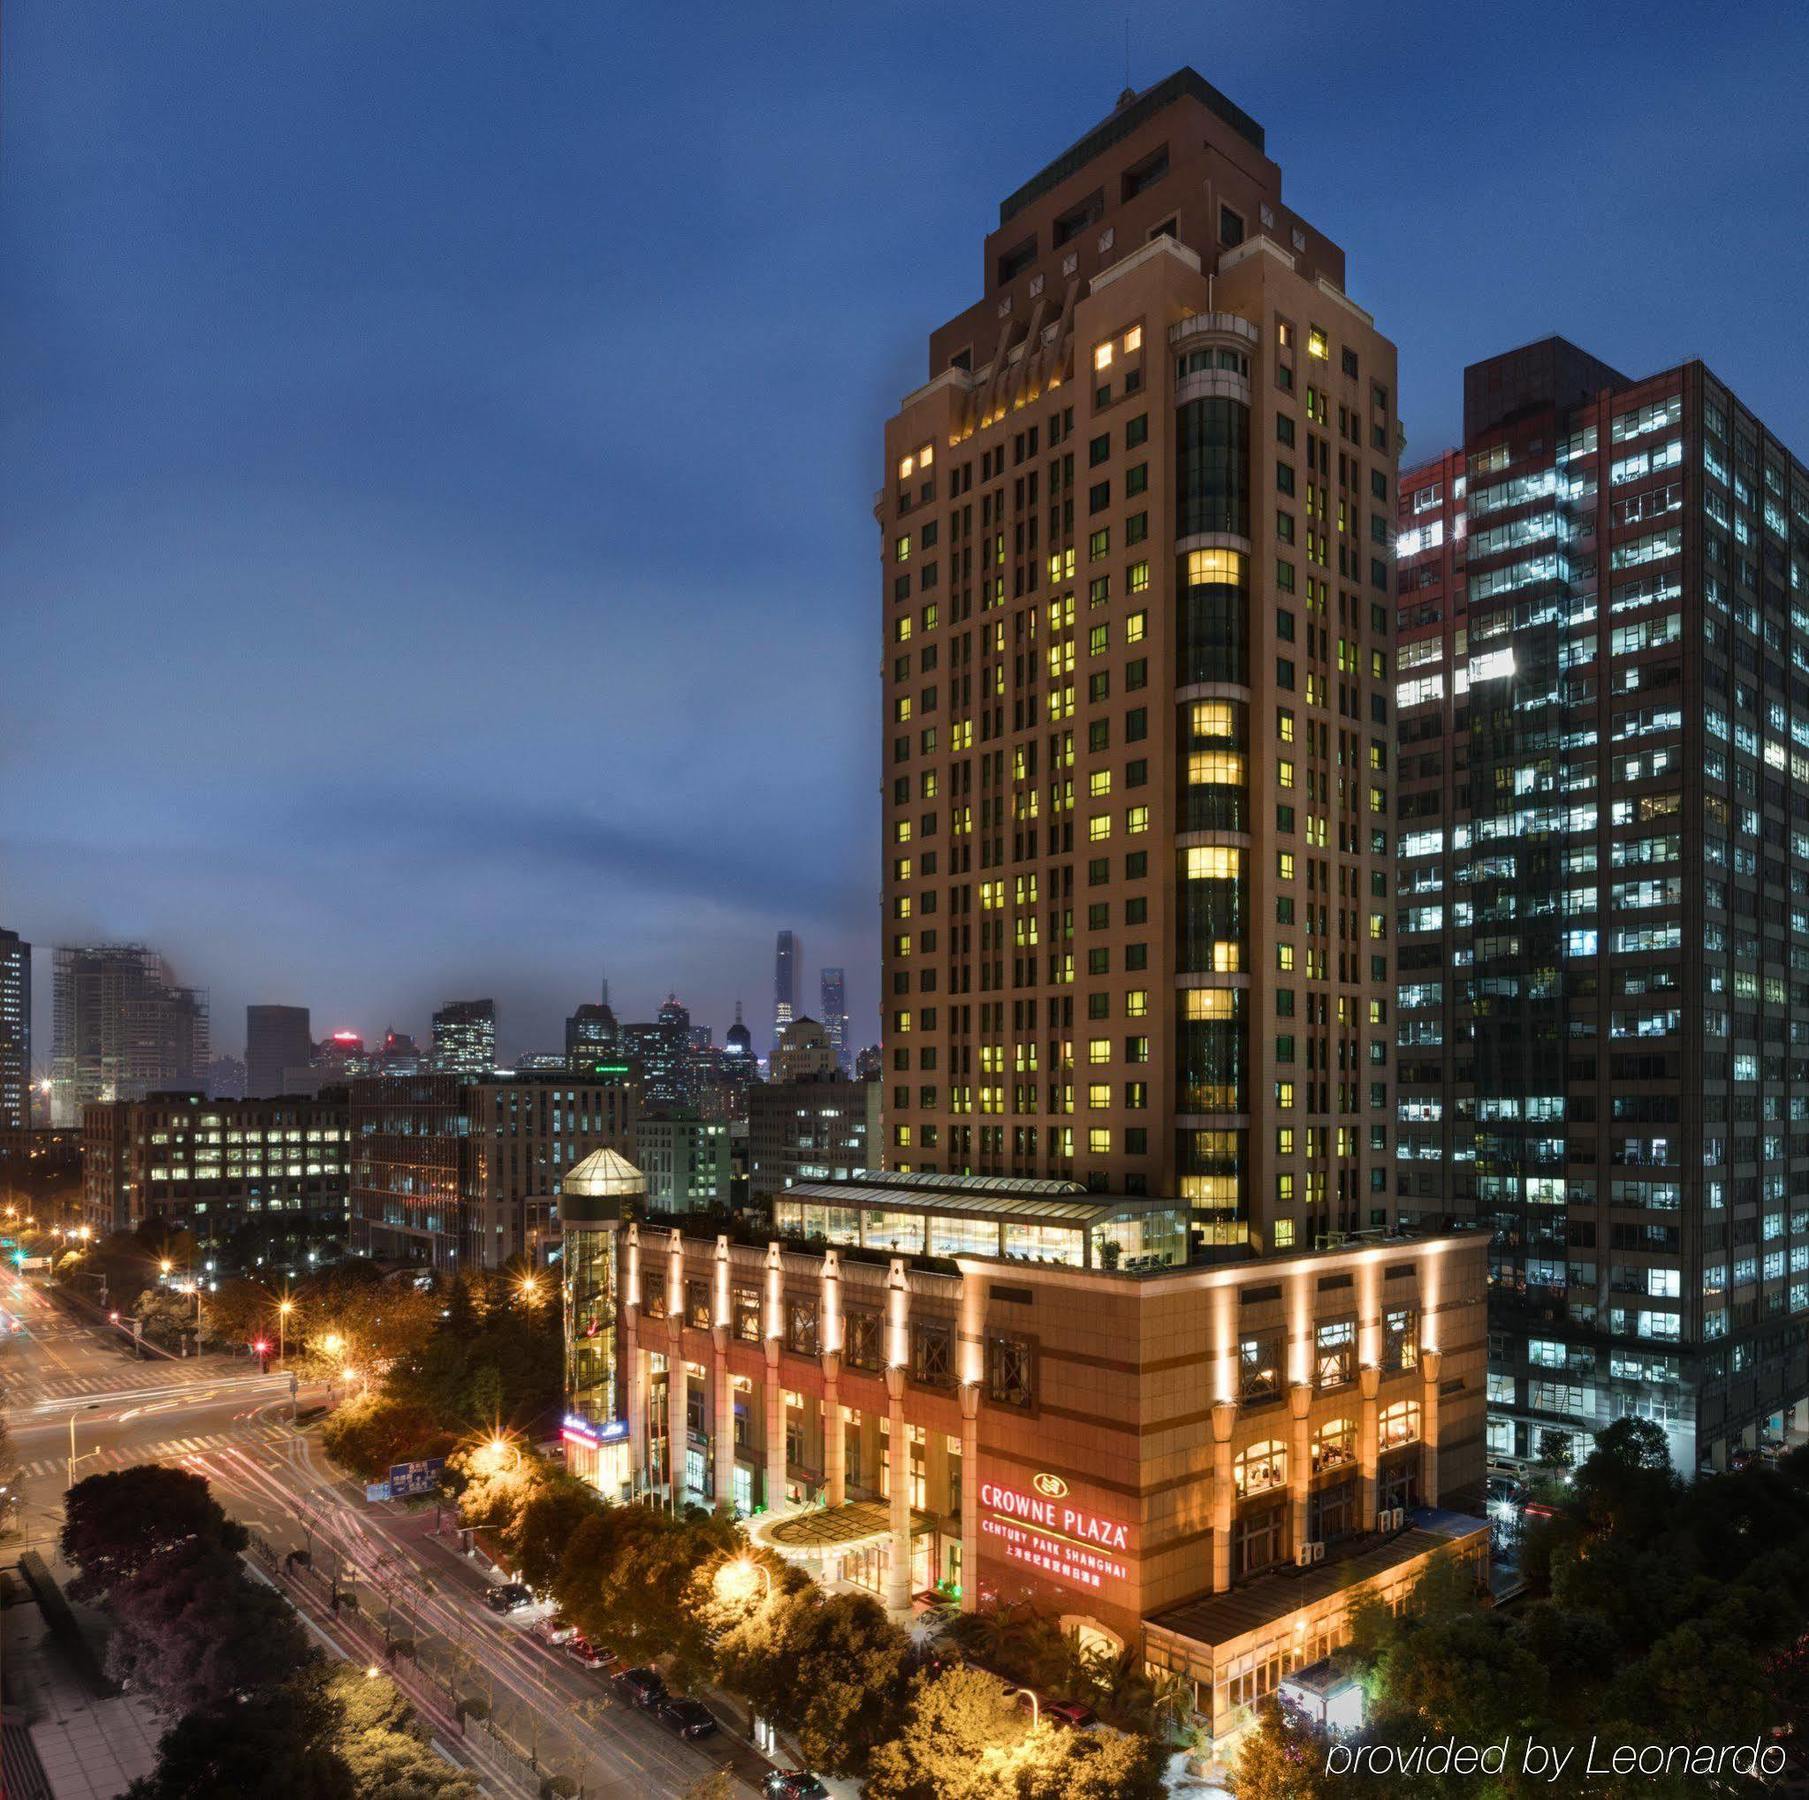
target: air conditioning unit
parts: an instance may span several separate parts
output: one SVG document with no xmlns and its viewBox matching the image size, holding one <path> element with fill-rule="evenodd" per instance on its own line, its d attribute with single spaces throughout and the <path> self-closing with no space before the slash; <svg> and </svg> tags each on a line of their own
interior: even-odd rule
<svg viewBox="0 0 1809 1800">
<path fill-rule="evenodd" d="M 1324 1541 L 1313 1541 L 1306 1546 L 1310 1553 L 1310 1559 L 1314 1564 L 1323 1561 L 1326 1547 Z"/>
<path fill-rule="evenodd" d="M 1296 1551 L 1296 1566 L 1302 1568 L 1310 1567 L 1314 1559 L 1313 1552 L 1316 1546 L 1309 1543 L 1302 1543 Z"/>
<path fill-rule="evenodd" d="M 1404 1528 L 1406 1518 L 1405 1509 L 1401 1507 L 1395 1507 L 1387 1512 L 1384 1516 L 1385 1529 L 1396 1531 Z"/>
</svg>

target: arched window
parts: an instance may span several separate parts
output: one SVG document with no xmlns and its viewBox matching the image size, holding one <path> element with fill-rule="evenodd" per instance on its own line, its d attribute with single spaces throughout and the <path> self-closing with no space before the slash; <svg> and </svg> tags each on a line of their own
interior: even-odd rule
<svg viewBox="0 0 1809 1800">
<path fill-rule="evenodd" d="M 1421 1411 L 1418 1401 L 1403 1400 L 1393 1403 L 1381 1411 L 1379 1422 L 1379 1443 L 1381 1450 L 1386 1451 L 1417 1441 L 1421 1435 Z"/>
<path fill-rule="evenodd" d="M 1286 1446 L 1280 1440 L 1270 1440 L 1249 1446 L 1235 1458 L 1233 1470 L 1235 1487 L 1239 1496 L 1246 1497 L 1286 1485 Z"/>
<path fill-rule="evenodd" d="M 1329 1421 L 1314 1433 L 1312 1448 L 1313 1471 L 1319 1473 L 1342 1467 L 1354 1462 L 1356 1454 L 1356 1422 L 1347 1417 Z"/>
</svg>

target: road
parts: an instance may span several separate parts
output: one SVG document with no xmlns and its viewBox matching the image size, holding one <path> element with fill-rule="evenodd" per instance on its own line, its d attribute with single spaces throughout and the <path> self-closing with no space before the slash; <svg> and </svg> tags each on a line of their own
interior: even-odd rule
<svg viewBox="0 0 1809 1800">
<path fill-rule="evenodd" d="M 154 1459 L 205 1474 L 222 1504 L 282 1556 L 305 1547 L 322 1582 L 290 1582 L 320 1633 L 345 1653 L 367 1654 L 325 1602 L 327 1572 L 357 1594 L 365 1625 L 417 1640 L 422 1694 L 439 1702 L 448 1742 L 457 1736 L 445 1695 L 424 1678 L 436 1671 L 461 1694 L 488 1698 L 498 1728 L 546 1769 L 580 1778 L 586 1795 L 653 1800 L 679 1796 L 718 1767 L 733 1766 L 744 1778 L 762 1766 L 751 1750 L 722 1734 L 697 1746 L 677 1739 L 653 1717 L 621 1702 L 607 1682 L 536 1640 L 529 1627 L 535 1614 L 502 1620 L 483 1604 L 487 1575 L 460 1553 L 457 1532 L 434 1533 L 434 1509 L 370 1503 L 330 1465 L 311 1434 L 289 1426 L 287 1379 L 222 1358 L 133 1361 L 130 1340 L 63 1314 L 34 1288 L 7 1281 L 1 1300 L 22 1324 L 0 1347 L 0 1384 L 21 1475 L 23 1537 L 53 1558 L 74 1420 L 78 1476 Z M 464 1752 L 495 1793 L 535 1793 L 529 1769 L 475 1726 L 466 1732 Z"/>
</svg>

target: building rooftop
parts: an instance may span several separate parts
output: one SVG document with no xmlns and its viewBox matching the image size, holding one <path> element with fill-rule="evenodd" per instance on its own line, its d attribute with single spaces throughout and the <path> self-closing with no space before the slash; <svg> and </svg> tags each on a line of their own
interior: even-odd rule
<svg viewBox="0 0 1809 1800">
<path fill-rule="evenodd" d="M 873 1172 L 862 1172 L 849 1180 L 795 1184 L 776 1197 L 779 1201 L 881 1209 L 894 1213 L 997 1219 L 1083 1226 L 1106 1220 L 1176 1211 L 1184 1203 L 1136 1197 L 1089 1195 L 1085 1188 L 1062 1182 L 1014 1182 L 998 1178 L 971 1178 L 961 1187 L 944 1187 L 939 1179 L 933 1187 L 919 1178 L 881 1179 Z"/>
<path fill-rule="evenodd" d="M 600 1149 L 581 1160 L 565 1173 L 561 1185 L 564 1195 L 577 1198 L 641 1197 L 646 1191 L 645 1179 L 641 1171 L 613 1149 Z"/>
</svg>

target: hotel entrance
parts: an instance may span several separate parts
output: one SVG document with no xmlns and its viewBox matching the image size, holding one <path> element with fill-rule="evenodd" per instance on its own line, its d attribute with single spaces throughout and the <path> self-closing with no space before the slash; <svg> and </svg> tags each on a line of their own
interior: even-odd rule
<svg viewBox="0 0 1809 1800">
<path fill-rule="evenodd" d="M 778 1517 L 758 1516 L 749 1524 L 749 1538 L 805 1568 L 825 1586 L 848 1586 L 885 1600 L 891 1556 L 889 1509 L 884 1502 L 863 1501 L 832 1508 L 817 1508 Z M 910 1515 L 911 1557 L 910 1591 L 914 1594 L 935 1586 L 943 1559 L 941 1533 L 935 1515 L 915 1510 Z"/>
</svg>

